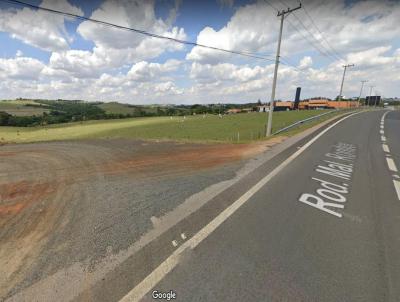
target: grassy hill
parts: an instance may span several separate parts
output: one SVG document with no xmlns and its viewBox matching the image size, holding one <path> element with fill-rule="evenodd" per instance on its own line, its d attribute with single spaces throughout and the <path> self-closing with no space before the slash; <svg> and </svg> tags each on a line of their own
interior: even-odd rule
<svg viewBox="0 0 400 302">
<path fill-rule="evenodd" d="M 0 102 L 0 111 L 3 111 L 8 113 L 9 114 L 17 116 L 30 116 L 37 115 L 35 116 L 43 115 L 44 112 L 49 112 L 49 110 L 44 106 L 43 105 L 32 100 L 3 100 L 1 101 Z"/>
</svg>

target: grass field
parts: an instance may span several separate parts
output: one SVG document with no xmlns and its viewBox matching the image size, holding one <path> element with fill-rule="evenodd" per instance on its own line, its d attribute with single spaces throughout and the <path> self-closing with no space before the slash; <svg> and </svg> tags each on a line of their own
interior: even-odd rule
<svg viewBox="0 0 400 302">
<path fill-rule="evenodd" d="M 158 139 L 211 142 L 246 142 L 263 138 L 267 114 L 263 113 L 244 113 L 246 114 L 228 115 L 221 118 L 215 115 L 205 115 L 189 116 L 185 118 L 176 116 L 172 117 L 151 117 L 117 120 L 93 121 L 33 127 L 0 127 L 0 141 L 4 143 L 16 143 L 61 140 L 99 138 L 125 138 Z M 299 120 L 326 112 L 326 110 L 316 110 L 312 111 L 274 112 L 273 132 Z M 326 115 L 316 121 L 308 123 L 290 131 L 289 135 L 333 116 L 339 112 Z"/>
<path fill-rule="evenodd" d="M 43 112 L 48 112 L 49 110 L 42 108 L 39 107 L 39 104 L 33 101 L 29 100 L 12 100 L 8 101 L 0 101 L 0 111 L 4 111 L 12 115 L 21 116 L 43 115 Z M 27 104 L 34 105 L 38 107 L 26 106 Z"/>
</svg>

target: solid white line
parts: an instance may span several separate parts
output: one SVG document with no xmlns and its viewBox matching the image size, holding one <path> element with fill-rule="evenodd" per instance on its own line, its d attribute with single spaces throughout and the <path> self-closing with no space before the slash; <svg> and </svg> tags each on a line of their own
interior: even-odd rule
<svg viewBox="0 0 400 302">
<path fill-rule="evenodd" d="M 163 262 L 125 296 L 119 302 L 138 301 L 141 299 L 153 288 L 178 264 L 183 253 L 188 248 L 193 249 L 207 237 L 235 212 L 276 175 L 303 152 L 312 144 L 329 130 L 344 120 L 354 115 L 361 113 L 362 111 L 344 117 L 319 133 L 284 161 L 277 167 L 234 202 L 192 237 L 180 246 Z"/>
<path fill-rule="evenodd" d="M 398 172 L 396 165 L 393 159 L 392 158 L 388 158 L 387 156 L 386 160 L 390 171 L 391 170 L 393 172 Z"/>
<path fill-rule="evenodd" d="M 384 152 L 389 153 L 390 153 L 390 152 L 389 148 L 387 144 L 382 144 L 383 150 Z"/>
<path fill-rule="evenodd" d="M 399 201 L 400 199 L 400 181 L 396 180 L 393 180 L 394 185 Z"/>
</svg>

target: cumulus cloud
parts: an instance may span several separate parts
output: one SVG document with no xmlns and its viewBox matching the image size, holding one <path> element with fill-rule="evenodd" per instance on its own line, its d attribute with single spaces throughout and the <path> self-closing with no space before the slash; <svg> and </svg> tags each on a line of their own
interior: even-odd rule
<svg viewBox="0 0 400 302">
<path fill-rule="evenodd" d="M 181 64 L 181 62 L 177 60 L 169 60 L 163 64 L 155 63 L 151 63 L 144 61 L 139 62 L 133 65 L 127 74 L 130 79 L 135 81 L 144 82 L 152 81 L 158 78 L 161 78 L 165 74 L 177 70 Z"/>
<path fill-rule="evenodd" d="M 307 68 L 311 66 L 313 62 L 311 57 L 310 56 L 306 56 L 300 61 L 299 68 Z"/>
<path fill-rule="evenodd" d="M 356 2 L 351 5 L 346 5 L 344 1 L 326 1 L 322 4 L 318 1 L 311 1 L 306 3 L 307 10 L 319 28 L 315 28 L 312 22 L 302 9 L 293 15 L 289 15 L 285 21 L 282 45 L 282 55 L 289 56 L 306 51 L 313 51 L 316 56 L 325 56 L 327 52 L 332 57 L 336 51 L 343 57 L 350 52 L 358 51 L 388 43 L 398 36 L 398 21 L 400 17 L 400 6 L 398 2 L 373 0 Z M 234 49 L 273 55 L 275 52 L 279 23 L 275 10 L 262 1 L 240 7 L 225 26 L 218 30 L 206 26 L 197 36 L 197 43 L 205 44 L 227 49 Z M 198 47 L 194 47 L 187 56 L 188 59 L 204 63 L 215 64 L 232 59 L 233 56 Z M 279 9 L 284 8 L 280 2 L 274 2 L 273 6 Z M 321 49 L 321 54 L 312 44 Z M 288 3 L 295 5 L 293 1 Z M 310 34 L 314 35 L 314 39 Z"/>
<path fill-rule="evenodd" d="M 42 71 L 45 66 L 41 61 L 31 58 L 27 57 L 15 57 L 17 58 L 5 59 L 0 59 L 0 78 L 5 79 L 12 78 L 10 79 L 31 80 L 38 80 L 40 75 Z"/>
<path fill-rule="evenodd" d="M 25 7 L 21 9 L 4 9 L 0 10 L 0 31 L 7 32 L 14 38 L 18 39 L 30 45 L 49 51 L 56 51 L 68 49 L 68 45 L 71 40 L 65 28 L 65 22 L 69 18 L 59 15 L 57 15 L 42 11 Z M 79 15 L 83 15 L 82 10 L 77 7 L 72 5 L 66 0 L 43 0 L 39 6 L 59 10 Z"/>
<path fill-rule="evenodd" d="M 190 77 L 198 82 L 205 83 L 212 83 L 216 81 L 232 81 L 240 83 L 241 82 L 247 82 L 258 78 L 266 72 L 266 68 L 258 66 L 251 68 L 247 66 L 238 66 L 233 64 L 227 63 L 223 63 L 215 65 L 207 64 L 202 64 L 195 62 L 191 64 Z"/>
<path fill-rule="evenodd" d="M 78 78 L 97 78 L 103 73 L 127 65 L 154 58 L 167 51 L 178 51 L 183 49 L 183 45 L 129 31 L 109 27 L 88 21 L 84 21 L 78 26 L 77 31 L 81 36 L 95 44 L 92 50 L 77 50 L 73 49 L 53 52 L 50 58 L 49 73 L 58 73 L 63 70 Z M 165 19 L 157 18 L 155 14 L 155 1 L 143 1 L 139 0 L 131 1 L 118 1 L 106 0 L 91 14 L 91 18 L 96 19 L 123 26 L 130 27 L 173 38 L 186 39 L 185 29 L 172 26 L 180 2 L 170 10 L 169 14 Z"/>
<path fill-rule="evenodd" d="M 259 52 L 271 51 L 270 45 L 274 42 L 277 25 L 271 22 L 271 10 L 263 3 L 254 3 L 256 4 L 247 5 L 238 9 L 227 24 L 227 25 L 218 31 L 210 27 L 206 27 L 201 31 L 197 37 L 197 43 L 227 49 L 233 49 L 242 51 Z M 222 61 L 229 60 L 233 55 L 199 47 L 194 47 L 187 56 L 187 59 L 210 64 L 216 64 Z"/>
</svg>

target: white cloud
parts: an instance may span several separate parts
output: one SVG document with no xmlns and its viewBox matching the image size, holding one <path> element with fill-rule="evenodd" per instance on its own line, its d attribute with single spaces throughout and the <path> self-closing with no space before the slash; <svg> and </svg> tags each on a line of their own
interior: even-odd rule
<svg viewBox="0 0 400 302">
<path fill-rule="evenodd" d="M 129 31 L 109 27 L 88 21 L 84 21 L 77 27 L 77 32 L 86 39 L 92 41 L 95 45 L 91 51 L 87 50 L 75 50 L 75 49 L 53 52 L 51 56 L 48 73 L 60 73 L 60 71 L 68 72 L 72 76 L 80 78 L 98 78 L 102 73 L 109 72 L 120 67 L 157 57 L 167 51 L 175 51 L 183 49 L 183 45 Z M 185 39 L 186 36 L 183 28 L 173 27 L 172 24 L 176 15 L 178 4 L 170 10 L 169 15 L 165 20 L 156 17 L 155 12 L 154 1 L 113 1 L 107 0 L 97 9 L 92 13 L 91 18 L 117 24 L 122 26 L 136 28 L 172 38 Z"/>
<path fill-rule="evenodd" d="M 38 60 L 32 58 L 24 57 L 15 57 L 17 58 L 5 59 L 0 59 L 0 79 L 6 79 L 10 78 L 13 79 L 34 80 L 38 80 L 42 70 L 46 66 Z"/>
<path fill-rule="evenodd" d="M 311 67 L 313 62 L 311 57 L 309 56 L 305 56 L 300 62 L 300 63 L 298 67 L 301 68 L 306 68 Z"/>
<path fill-rule="evenodd" d="M 6 9 L 0 10 L 0 31 L 8 32 L 12 37 L 21 40 L 26 43 L 44 50 L 50 51 L 63 50 L 68 49 L 68 44 L 72 37 L 69 37 L 65 28 L 65 23 L 66 17 L 24 7 L 21 9 Z M 66 0 L 59 0 L 55 1 L 51 0 L 43 0 L 39 6 L 49 8 L 56 9 L 75 14 L 83 15 L 83 12 L 77 7 L 72 5 Z"/>
<path fill-rule="evenodd" d="M 80 24 L 77 30 L 84 38 L 93 42 L 96 46 L 94 50 L 98 58 L 102 58 L 105 62 L 112 61 L 111 65 L 115 65 L 138 62 L 145 59 L 154 58 L 166 51 L 175 51 L 183 49 L 183 45 L 129 31 L 122 30 L 101 25 L 87 21 Z M 165 20 L 156 17 L 155 12 L 154 1 L 139 1 L 141 0 L 129 1 L 127 0 L 118 2 L 106 0 L 100 7 L 92 13 L 91 18 L 150 32 L 156 34 L 179 39 L 185 39 L 186 35 L 183 28 L 173 27 L 172 24 L 176 15 L 177 6 L 170 10 L 169 16 Z"/>
<path fill-rule="evenodd" d="M 266 69 L 256 65 L 253 69 L 247 66 L 238 66 L 233 64 L 227 63 L 223 63 L 215 65 L 207 64 L 201 64 L 194 61 L 191 66 L 190 77 L 195 80 L 202 83 L 209 83 L 217 81 L 226 81 L 243 82 L 247 82 L 258 78 L 266 72 Z"/>
<path fill-rule="evenodd" d="M 271 45 L 275 40 L 277 25 L 273 22 L 271 9 L 264 3 L 255 3 L 253 4 L 244 6 L 239 8 L 232 17 L 230 21 L 221 29 L 218 31 L 210 27 L 205 27 L 199 34 L 197 38 L 197 43 L 227 49 L 233 49 L 242 51 L 259 52 L 271 52 Z M 204 63 L 215 64 L 231 59 L 233 55 L 198 47 L 194 47 L 191 52 L 187 55 L 188 59 Z"/>
<path fill-rule="evenodd" d="M 144 61 L 139 62 L 133 65 L 127 74 L 130 79 L 135 81 L 144 82 L 150 81 L 161 78 L 164 74 L 177 70 L 181 64 L 181 62 L 177 60 L 169 60 L 163 64 L 155 63 L 151 63 Z"/>
<path fill-rule="evenodd" d="M 363 50 L 372 47 L 376 47 L 384 43 L 390 43 L 394 38 L 398 38 L 398 21 L 400 17 L 400 4 L 392 1 L 384 1 L 373 0 L 369 1 L 359 1 L 350 6 L 345 6 L 343 1 L 325 1 L 323 5 L 318 1 L 306 3 L 307 10 L 323 34 L 323 39 L 319 32 L 314 26 L 303 10 L 299 10 L 293 15 L 289 15 L 284 24 L 284 30 L 282 44 L 282 56 L 288 56 L 307 51 L 312 51 L 319 56 L 323 56 L 311 44 L 315 44 L 325 52 L 334 53 L 331 49 L 323 49 L 332 46 L 343 56 L 350 52 Z M 227 49 L 233 49 L 274 55 L 279 27 L 279 20 L 276 16 L 276 11 L 263 1 L 259 1 L 255 3 L 240 7 L 225 26 L 218 30 L 207 26 L 198 34 L 197 43 L 205 44 Z M 238 57 L 198 47 L 194 47 L 186 58 L 203 63 L 217 64 Z M 283 9 L 282 3 L 274 3 L 275 8 Z M 313 33 L 318 42 L 313 39 L 309 32 Z M 302 24 L 306 27 L 307 31 L 303 28 Z M 295 5 L 294 1 L 289 3 Z"/>
</svg>

